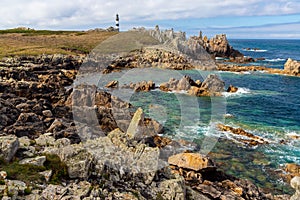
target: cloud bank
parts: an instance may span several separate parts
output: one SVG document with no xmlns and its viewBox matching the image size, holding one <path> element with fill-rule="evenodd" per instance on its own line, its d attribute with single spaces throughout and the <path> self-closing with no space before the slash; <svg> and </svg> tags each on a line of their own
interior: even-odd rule
<svg viewBox="0 0 300 200">
<path fill-rule="evenodd" d="M 121 18 L 121 25 L 124 24 L 123 28 L 127 28 L 132 24 L 140 25 L 147 24 L 153 24 L 157 21 L 180 20 L 199 19 L 216 19 L 226 17 L 244 17 L 290 15 L 300 15 L 300 2 L 296 0 L 275 0 L 271 1 L 259 0 L 221 0 L 212 0 L 208 1 L 204 0 L 184 0 L 186 1 L 178 0 L 169 1 L 163 0 L 127 0 L 119 1 L 113 0 L 109 1 L 105 0 L 67 0 L 63 1 L 59 0 L 25 0 L 1 0 L 0 5 L 0 14 L 1 12 L 0 25 L 0 29 L 11 28 L 21 26 L 25 26 L 38 29 L 83 29 L 115 25 L 114 24 L 115 13 L 119 13 Z M 211 26 L 214 25 L 212 20 Z"/>
</svg>

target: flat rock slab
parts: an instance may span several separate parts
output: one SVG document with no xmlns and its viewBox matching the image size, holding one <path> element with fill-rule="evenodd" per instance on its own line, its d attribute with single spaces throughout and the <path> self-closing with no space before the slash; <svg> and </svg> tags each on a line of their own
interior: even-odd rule
<svg viewBox="0 0 300 200">
<path fill-rule="evenodd" d="M 202 156 L 201 154 L 197 153 L 180 153 L 182 154 L 177 154 L 170 157 L 169 156 L 168 162 L 169 164 L 184 168 L 190 169 L 193 170 L 198 171 L 205 168 L 210 167 L 211 163 L 210 165 L 209 159 Z"/>
<path fill-rule="evenodd" d="M 46 161 L 46 156 L 37 156 L 39 157 L 31 158 L 27 158 L 20 161 L 19 164 L 29 164 L 39 166 L 43 166 L 45 161 Z"/>
</svg>

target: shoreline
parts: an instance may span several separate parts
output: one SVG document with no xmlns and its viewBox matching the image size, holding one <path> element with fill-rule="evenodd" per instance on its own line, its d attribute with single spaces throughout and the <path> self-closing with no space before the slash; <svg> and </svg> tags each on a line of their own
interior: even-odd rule
<svg viewBox="0 0 300 200">
<path fill-rule="evenodd" d="M 47 150 L 43 143 L 37 142 L 43 139 L 51 143 L 46 152 L 55 153 L 60 151 L 55 145 L 65 140 L 66 144 L 59 144 L 63 146 L 58 148 L 80 148 L 80 137 L 74 135 L 74 131 L 70 122 L 72 121 L 71 112 L 70 101 L 72 94 L 75 95 L 74 91 L 70 90 L 61 93 L 62 87 L 69 86 L 73 82 L 77 70 L 81 63 L 76 57 L 68 56 L 58 57 L 60 56 L 52 56 L 49 63 L 45 65 L 45 61 L 40 61 L 36 58 L 38 65 L 29 63 L 24 60 L 21 62 L 27 63 L 27 67 L 14 67 L 6 68 L 1 68 L 2 77 L 6 77 L 7 81 L 1 81 L 2 88 L 1 95 L 1 103 L 15 110 L 12 112 L 17 112 L 14 117 L 15 123 L 7 121 L 11 125 L 10 129 L 1 129 L 8 131 L 5 135 L 15 135 L 23 139 L 18 142 L 23 145 L 25 140 L 30 145 L 22 147 L 25 151 L 29 153 L 32 147 L 37 148 L 35 144 L 39 144 L 41 149 Z M 179 177 L 175 178 L 176 176 L 170 179 L 165 180 L 158 184 L 170 184 L 175 181 L 177 185 L 180 184 L 182 195 L 186 192 L 192 193 L 195 198 L 200 195 L 203 198 L 217 198 L 224 195 L 228 198 L 234 196 L 242 196 L 246 199 L 250 199 L 253 197 L 247 196 L 244 184 L 252 185 L 252 192 L 256 191 L 259 196 L 266 198 L 270 197 L 275 198 L 270 194 L 264 194 L 255 186 L 251 183 L 244 180 L 231 177 L 218 170 L 214 172 L 215 174 L 208 178 L 205 170 L 199 173 L 197 168 L 195 177 L 203 176 L 201 180 L 195 180 L 191 174 L 195 173 L 195 169 L 187 169 L 190 167 L 176 167 L 177 164 L 172 161 L 171 168 L 175 174 L 179 174 Z M 126 148 L 117 138 L 125 132 L 118 132 L 117 136 L 113 131 L 118 127 L 113 121 L 105 121 L 106 125 L 102 127 L 112 140 L 116 142 L 115 145 L 120 145 Z M 67 156 L 66 158 L 59 154 L 60 158 L 64 160 L 69 168 L 69 174 L 75 173 L 72 177 L 76 179 L 75 177 L 79 178 L 83 176 L 86 177 L 86 169 L 80 171 L 76 168 L 72 169 L 70 167 L 75 163 L 70 161 Z M 36 99 L 45 98 L 49 100 L 41 104 L 44 106 L 50 103 L 45 109 L 40 110 L 26 108 L 33 100 L 37 106 L 39 104 Z M 106 109 L 109 101 L 107 94 L 99 91 L 102 97 L 98 100 L 102 99 L 97 105 Z M 161 148 L 161 144 L 167 145 L 175 142 L 163 137 L 155 139 L 161 141 L 155 145 Z M 17 155 L 19 160 L 23 160 L 28 158 L 27 153 L 22 155 Z M 50 185 L 44 182 L 47 186 L 45 190 L 39 190 L 41 195 L 46 195 L 47 189 Z M 83 89 L 80 95 L 89 93 L 89 87 Z M 171 192 L 160 188 L 164 196 Z M 44 130 L 39 129 L 41 122 L 46 126 Z M 61 135 L 64 129 L 70 133 L 65 136 Z M 90 105 L 85 102 L 80 101 L 78 105 Z M 128 113 L 130 117 L 127 123 L 131 123 L 134 117 L 130 120 L 132 114 Z M 223 178 L 221 182 L 214 178 L 218 176 Z M 131 107 L 124 102 L 122 108 Z M 13 180 L 8 179 L 4 178 L 6 184 Z M 38 156 L 41 152 L 35 152 L 32 156 Z M 16 153 L 20 147 L 16 148 L 11 150 Z M 52 94 L 49 97 L 49 86 L 54 89 L 50 89 Z M 91 144 L 96 145 L 95 141 L 88 140 Z M 18 141 L 18 138 L 10 138 L 10 140 Z M 66 184 L 74 184 L 74 182 L 66 181 Z M 90 133 L 98 134 L 96 129 Z M 216 190 L 220 192 L 211 193 L 211 190 Z M 110 170 L 105 173 L 117 173 Z M 30 90 L 34 92 L 31 95 L 27 92 Z M 15 159 L 13 154 L 9 159 Z M 0 140 L 3 140 L 6 136 L 2 136 Z M 83 100 L 87 97 L 78 97 Z M 26 104 L 17 104 L 24 101 Z M 16 104 L 14 109 L 11 103 Z M 23 130 L 29 131 L 27 135 Z M 135 192 L 141 192 L 139 188 Z M 281 197 L 288 199 L 289 196 Z M 230 185 L 229 190 L 225 188 Z M 31 135 L 35 132 L 38 135 Z M 184 156 L 191 156 L 190 153 Z M 134 184 L 138 180 L 133 180 Z M 50 186 L 52 187 L 60 187 L 62 186 Z M 31 122 L 31 126 L 27 125 Z M 101 172 L 99 177 L 102 177 Z M 47 71 L 46 75 L 43 73 Z M 47 56 L 43 59 L 47 59 Z M 37 88 L 43 88 L 42 90 Z M 29 128 L 23 128 L 27 126 Z M 86 182 L 85 184 L 90 185 Z M 46 132 L 47 134 L 43 136 Z M 108 181 L 107 183 L 113 180 Z"/>
<path fill-rule="evenodd" d="M 114 197 L 120 196 L 133 198 L 163 198 L 170 199 L 174 197 L 185 199 L 189 197 L 193 199 L 229 199 L 233 198 L 250 199 L 256 198 L 273 199 L 290 199 L 289 195 L 276 195 L 264 192 L 251 182 L 228 175 L 218 168 L 210 158 L 199 154 L 195 155 L 195 145 L 186 141 L 179 141 L 171 140 L 160 133 L 162 127 L 158 122 L 145 117 L 143 112 L 138 109 L 134 113 L 131 105 L 113 96 L 106 91 L 99 90 L 94 86 L 82 85 L 77 88 L 72 86 L 79 69 L 87 55 L 79 55 L 73 50 L 76 55 L 66 55 L 56 54 L 7 58 L 0 62 L 0 96 L 1 104 L 5 109 L 1 110 L 0 139 L 1 143 L 12 142 L 12 146 L 8 147 L 7 152 L 2 154 L 7 161 L 0 161 L 3 165 L 0 171 L 0 181 L 14 193 L 9 195 L 33 196 L 37 197 L 50 195 L 52 190 L 63 191 L 67 188 L 72 188 L 67 192 L 58 195 L 69 196 L 76 192 L 79 185 L 86 187 L 85 193 L 80 196 L 93 198 L 93 194 Z M 125 57 L 121 58 L 109 66 L 104 72 L 108 73 L 136 67 L 159 67 L 163 62 L 163 68 L 172 70 L 199 69 L 203 70 L 214 69 L 234 72 L 249 71 L 265 71 L 271 74 L 286 75 L 284 70 L 255 66 L 248 67 L 225 65 L 210 66 L 211 58 L 203 66 L 200 62 L 193 63 L 198 65 L 190 65 L 190 59 L 167 50 L 147 49 L 142 49 Z M 133 166 L 129 163 L 122 164 L 113 161 L 125 156 L 129 161 L 137 158 L 137 162 L 151 164 L 143 158 L 154 154 L 158 154 L 170 148 L 173 154 L 166 153 L 164 162 L 166 166 L 152 173 L 132 173 Z M 11 164 L 20 167 L 22 162 L 37 163 L 48 169 L 48 173 L 43 170 L 42 187 L 34 179 L 33 186 L 20 178 L 12 179 L 12 172 L 8 170 Z M 240 55 L 237 51 L 230 47 L 230 51 L 225 50 L 229 45 L 225 35 L 219 35 L 210 40 L 204 37 L 195 37 L 190 40 L 191 43 L 179 42 L 175 44 L 180 45 L 201 44 L 205 50 L 215 55 Z M 263 139 L 238 128 L 229 127 L 225 124 L 222 128 L 230 131 L 236 135 L 247 136 L 250 140 L 243 140 L 254 146 L 265 142 Z M 62 168 L 69 172 L 62 177 L 57 177 L 56 170 L 43 163 L 55 162 L 51 158 L 52 154 L 59 156 L 58 161 L 68 168 Z M 157 29 L 150 32 L 153 36 L 166 41 L 178 38 L 185 39 L 183 34 L 177 35 L 171 31 L 161 31 Z M 289 181 L 295 176 L 299 176 L 300 165 L 289 165 L 287 170 Z M 108 154 L 97 154 L 90 146 L 116 153 L 120 157 L 113 158 Z M 28 190 L 30 194 L 25 194 L 25 189 L 16 189 L 10 185 L 17 184 L 16 179 Z M 201 82 L 194 81 L 193 94 L 197 94 L 201 89 Z M 103 72 L 103 68 L 92 66 L 83 72 Z M 170 88 L 181 88 L 166 82 L 166 92 Z M 0 192 L 7 196 L 7 191 L 0 188 Z M 52 185 L 54 178 L 58 179 L 59 183 Z M 182 163 L 177 160 L 191 160 L 187 163 Z M 97 58 L 91 58 L 92 63 L 97 63 Z M 164 34 L 174 34 L 163 39 Z M 141 128 L 145 135 L 139 136 Z M 122 166 L 116 170 L 113 165 Z M 176 151 L 178 147 L 186 150 Z M 95 98 L 87 99 L 94 94 Z M 119 105 L 117 109 L 111 105 Z M 168 161 L 172 155 L 176 157 Z M 101 157 L 106 161 L 101 163 Z M 222 47 L 217 46 L 221 41 Z M 197 164 L 196 169 L 192 162 Z M 86 119 L 92 119 L 90 123 Z M 203 164 L 202 159 L 207 160 Z M 185 53 L 189 55 L 188 49 Z"/>
</svg>

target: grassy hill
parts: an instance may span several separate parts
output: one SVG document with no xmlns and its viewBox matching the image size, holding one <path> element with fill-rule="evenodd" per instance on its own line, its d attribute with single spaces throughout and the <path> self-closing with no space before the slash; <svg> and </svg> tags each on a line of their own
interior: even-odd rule
<svg viewBox="0 0 300 200">
<path fill-rule="evenodd" d="M 10 29 L 6 30 L 0 30 L 0 58 L 8 56 L 23 55 L 28 55 L 51 54 L 57 53 L 66 54 L 84 54 L 88 53 L 99 44 L 106 39 L 111 36 L 117 34 L 117 32 L 97 31 L 90 31 L 86 32 L 80 31 L 58 31 L 23 29 Z"/>
</svg>

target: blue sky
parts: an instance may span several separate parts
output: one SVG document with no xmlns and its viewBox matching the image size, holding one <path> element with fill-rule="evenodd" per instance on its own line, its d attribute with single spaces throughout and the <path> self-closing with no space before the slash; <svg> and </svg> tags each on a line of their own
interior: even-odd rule
<svg viewBox="0 0 300 200">
<path fill-rule="evenodd" d="M 38 0 L 1 0 L 0 5 L 0 29 L 12 28 L 22 26 L 38 29 L 58 29 L 83 30 L 97 28 L 104 28 L 114 25 L 115 14 L 119 12 L 121 30 L 124 31 L 136 27 L 142 27 L 152 28 L 157 24 L 163 29 L 168 29 L 172 28 L 187 32 L 187 35 L 197 35 L 201 29 L 204 34 L 210 37 L 216 34 L 225 33 L 230 38 L 279 38 L 300 39 L 300 0 L 275 0 L 271 1 L 259 0 L 209 0 L 174 0 L 170 1 L 162 0 L 124 0 L 120 1 L 112 0 L 109 1 L 105 0 L 46 0 L 42 1 Z"/>
</svg>

